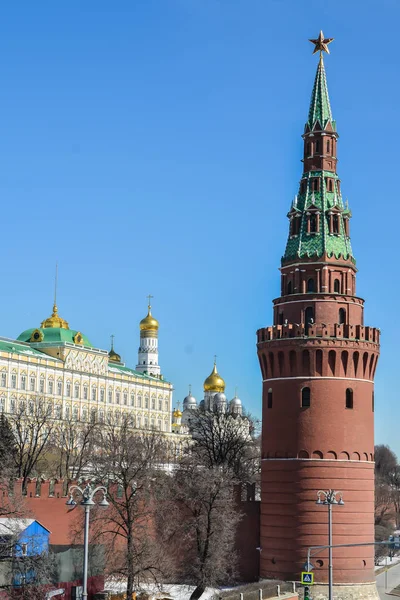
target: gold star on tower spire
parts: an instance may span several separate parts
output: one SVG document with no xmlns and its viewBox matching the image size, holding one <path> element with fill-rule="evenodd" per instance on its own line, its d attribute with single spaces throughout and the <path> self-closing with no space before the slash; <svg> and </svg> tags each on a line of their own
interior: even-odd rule
<svg viewBox="0 0 400 600">
<path fill-rule="evenodd" d="M 322 56 L 322 52 L 330 53 L 328 46 L 334 39 L 335 38 L 324 38 L 324 35 L 321 29 L 318 39 L 309 39 L 309 41 L 315 45 L 315 47 L 313 53 L 314 54 L 319 51 L 321 52 L 321 56 Z"/>
</svg>

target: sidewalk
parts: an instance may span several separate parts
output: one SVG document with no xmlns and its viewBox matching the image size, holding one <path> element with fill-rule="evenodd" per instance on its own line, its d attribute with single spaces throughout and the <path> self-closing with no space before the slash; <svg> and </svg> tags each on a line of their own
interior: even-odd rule
<svg viewBox="0 0 400 600">
<path fill-rule="evenodd" d="M 376 583 L 379 595 L 381 600 L 394 600 L 395 596 L 391 592 L 400 585 L 400 560 L 395 563 L 392 562 L 392 566 L 389 567 L 390 563 L 388 563 L 388 567 L 387 571 L 383 566 L 383 571 L 379 573 L 376 577 Z M 377 568 L 382 569 L 382 566 Z"/>
</svg>

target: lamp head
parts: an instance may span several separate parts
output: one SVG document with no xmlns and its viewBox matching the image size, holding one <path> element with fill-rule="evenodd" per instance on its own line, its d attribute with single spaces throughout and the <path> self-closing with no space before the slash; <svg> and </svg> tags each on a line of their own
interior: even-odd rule
<svg viewBox="0 0 400 600">
<path fill-rule="evenodd" d="M 93 498 L 84 497 L 84 498 L 80 503 L 80 505 L 84 507 L 88 506 L 91 507 L 95 505 L 95 502 L 91 499 Z"/>
<path fill-rule="evenodd" d="M 66 502 L 66 505 L 71 507 L 76 505 L 77 504 L 72 495 L 71 494 L 69 498 Z"/>
<path fill-rule="evenodd" d="M 338 502 L 338 505 L 343 506 L 345 504 L 341 496 Z"/>
<path fill-rule="evenodd" d="M 99 507 L 106 509 L 109 507 L 109 503 L 104 495 L 102 499 L 99 503 Z"/>
<path fill-rule="evenodd" d="M 317 505 L 321 505 L 324 504 L 319 495 L 316 502 Z"/>
</svg>

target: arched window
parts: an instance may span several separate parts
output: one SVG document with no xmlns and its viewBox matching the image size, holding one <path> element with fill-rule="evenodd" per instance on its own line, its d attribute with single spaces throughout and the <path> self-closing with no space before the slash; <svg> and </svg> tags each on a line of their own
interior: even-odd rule
<svg viewBox="0 0 400 600">
<path fill-rule="evenodd" d="M 307 156 L 310 156 L 311 150 L 311 146 L 309 142 L 308 142 L 306 146 L 306 152 Z"/>
<path fill-rule="evenodd" d="M 310 233 L 316 233 L 317 231 L 317 217 L 315 213 L 311 214 L 309 218 L 310 226 Z"/>
<path fill-rule="evenodd" d="M 340 226 L 339 219 L 339 215 L 335 214 L 333 216 L 333 233 L 335 234 L 339 234 L 340 232 Z"/>
<path fill-rule="evenodd" d="M 353 391 L 351 388 L 347 388 L 346 391 L 346 408 L 349 409 L 353 409 Z"/>
<path fill-rule="evenodd" d="M 331 193 L 333 190 L 333 181 L 330 179 L 328 183 L 328 189 Z"/>
<path fill-rule="evenodd" d="M 334 293 L 340 293 L 340 280 L 336 278 L 334 281 Z"/>
<path fill-rule="evenodd" d="M 301 405 L 303 408 L 310 407 L 311 396 L 310 389 L 309 387 L 303 387 L 301 391 Z"/>
<path fill-rule="evenodd" d="M 328 138 L 327 143 L 327 152 L 329 155 L 330 151 L 330 141 Z"/>
<path fill-rule="evenodd" d="M 318 180 L 319 179 L 315 178 L 313 180 L 313 191 L 318 191 Z"/>
<path fill-rule="evenodd" d="M 307 282 L 307 292 L 309 293 L 314 292 L 315 285 L 314 284 L 314 280 L 313 278 L 309 278 Z"/>
<path fill-rule="evenodd" d="M 320 147 L 319 140 L 316 140 L 315 145 L 315 153 L 319 154 L 318 153 L 320 152 Z"/>
<path fill-rule="evenodd" d="M 288 295 L 292 294 L 292 281 L 289 281 L 287 285 L 287 293 Z"/>
<path fill-rule="evenodd" d="M 268 391 L 267 400 L 267 408 L 272 408 L 273 398 L 273 393 L 271 387 Z"/>
<path fill-rule="evenodd" d="M 345 324 L 346 320 L 346 311 L 344 308 L 340 308 L 339 311 L 339 323 L 340 325 Z"/>
</svg>

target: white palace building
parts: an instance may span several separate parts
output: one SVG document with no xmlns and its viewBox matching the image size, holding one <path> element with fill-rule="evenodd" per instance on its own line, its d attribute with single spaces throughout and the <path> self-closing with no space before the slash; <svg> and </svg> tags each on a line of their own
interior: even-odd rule
<svg viewBox="0 0 400 600">
<path fill-rule="evenodd" d="M 136 369 L 127 368 L 112 346 L 110 352 L 93 347 L 87 337 L 79 331 L 70 329 L 68 322 L 59 316 L 56 303 L 54 303 L 52 315 L 41 323 L 40 327 L 26 330 L 15 340 L 0 337 L 0 410 L 11 415 L 22 410 L 28 415 L 33 413 L 38 405 L 44 405 L 53 418 L 59 420 L 65 419 L 83 422 L 119 422 L 126 417 L 135 429 L 155 429 L 167 433 L 171 433 L 172 384 L 163 379 L 158 361 L 158 338 L 159 322 L 152 316 L 150 302 L 147 316 L 140 322 L 140 344 Z"/>
</svg>

